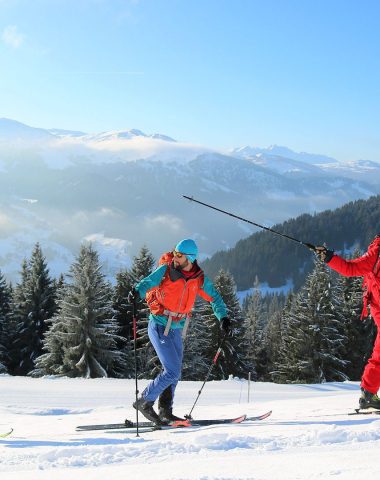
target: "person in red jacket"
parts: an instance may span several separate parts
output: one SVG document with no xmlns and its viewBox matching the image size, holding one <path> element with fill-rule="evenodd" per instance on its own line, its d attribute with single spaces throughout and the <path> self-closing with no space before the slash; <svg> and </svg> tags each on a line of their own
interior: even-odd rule
<svg viewBox="0 0 380 480">
<path fill-rule="evenodd" d="M 365 367 L 361 381 L 361 396 L 359 400 L 359 407 L 363 409 L 368 408 L 373 408 L 380 409 L 380 399 L 377 394 L 380 387 L 380 234 L 378 234 L 369 246 L 366 253 L 361 257 L 351 260 L 346 260 L 337 255 L 332 251 L 323 246 L 316 247 L 316 251 L 322 261 L 328 264 L 332 269 L 345 276 L 359 276 L 363 277 L 363 310 L 361 318 L 368 316 L 368 307 L 369 305 L 371 315 L 377 327 L 377 335 L 372 354 Z"/>
</svg>

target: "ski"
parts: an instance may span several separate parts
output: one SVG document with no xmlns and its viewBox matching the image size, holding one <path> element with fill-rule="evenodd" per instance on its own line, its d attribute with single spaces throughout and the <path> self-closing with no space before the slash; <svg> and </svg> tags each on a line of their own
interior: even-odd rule
<svg viewBox="0 0 380 480">
<path fill-rule="evenodd" d="M 365 410 L 358 408 L 353 412 L 349 412 L 348 415 L 380 415 L 380 410 L 376 409 L 365 409 Z"/>
<path fill-rule="evenodd" d="M 197 427 L 214 425 L 237 424 L 247 421 L 258 421 L 263 420 L 271 415 L 272 411 L 269 411 L 261 415 L 248 417 L 246 414 L 235 418 L 221 419 L 201 419 L 203 420 L 189 419 L 179 420 L 166 425 L 157 425 L 152 422 L 148 421 L 139 422 L 139 428 L 149 428 L 152 430 L 163 430 L 179 428 Z M 92 425 L 86 425 L 76 426 L 76 431 L 106 430 L 136 430 L 136 423 L 126 419 L 125 423 L 104 424 Z"/>
<path fill-rule="evenodd" d="M 0 438 L 4 438 L 8 436 L 13 432 L 13 428 L 9 431 L 4 433 L 0 433 Z"/>
</svg>

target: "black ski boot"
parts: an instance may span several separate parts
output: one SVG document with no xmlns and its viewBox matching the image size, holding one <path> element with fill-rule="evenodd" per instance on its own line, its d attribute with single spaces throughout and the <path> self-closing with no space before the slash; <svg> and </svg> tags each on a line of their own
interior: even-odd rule
<svg viewBox="0 0 380 480">
<path fill-rule="evenodd" d="M 172 408 L 164 407 L 160 407 L 159 410 L 159 418 L 162 423 L 168 424 L 177 421 L 182 421 L 185 419 L 175 416 L 172 412 Z"/>
<path fill-rule="evenodd" d="M 365 390 L 365 389 L 361 388 L 362 393 L 360 398 L 359 399 L 359 405 L 360 409 L 365 409 L 370 408 L 379 409 L 380 411 L 380 399 L 377 394 L 374 394 Z"/>
<path fill-rule="evenodd" d="M 160 421 L 166 424 L 185 419 L 173 415 L 172 410 L 172 387 L 170 386 L 163 391 L 159 397 L 158 405 L 159 411 L 159 417 Z"/>
<path fill-rule="evenodd" d="M 149 420 L 157 425 L 161 425 L 163 424 L 160 419 L 159 417 L 153 408 L 154 401 L 147 401 L 142 397 L 140 397 L 133 403 L 133 407 L 143 414 L 142 415 Z"/>
</svg>

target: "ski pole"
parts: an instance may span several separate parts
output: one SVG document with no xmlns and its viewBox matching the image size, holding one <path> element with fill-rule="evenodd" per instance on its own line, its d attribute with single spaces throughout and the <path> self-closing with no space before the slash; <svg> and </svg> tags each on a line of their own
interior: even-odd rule
<svg viewBox="0 0 380 480">
<path fill-rule="evenodd" d="M 138 388 L 137 367 L 137 307 L 136 302 L 137 304 L 136 298 L 134 298 L 132 304 L 133 329 L 134 347 L 134 352 L 135 374 L 135 388 L 136 406 L 137 407 L 138 397 L 139 392 Z M 138 416 L 139 410 L 136 408 L 136 436 L 139 437 L 139 418 Z"/>
<path fill-rule="evenodd" d="M 305 246 L 311 250 L 316 252 L 316 247 L 310 243 L 304 242 L 291 236 L 276 231 L 272 229 L 259 224 L 236 215 L 230 212 L 220 209 L 216 207 L 200 201 L 185 195 L 181 195 L 185 198 L 189 200 L 209 208 L 220 212 L 250 224 L 277 235 L 281 236 Z"/>
<path fill-rule="evenodd" d="M 185 415 L 185 418 L 190 420 L 192 419 L 191 415 L 194 408 L 200 396 L 205 385 L 214 366 L 215 365 L 222 350 L 223 345 L 229 333 L 225 333 L 219 345 L 216 353 L 211 363 L 204 381 L 201 388 L 198 392 L 197 398 L 196 399 L 189 413 L 190 414 Z"/>
</svg>

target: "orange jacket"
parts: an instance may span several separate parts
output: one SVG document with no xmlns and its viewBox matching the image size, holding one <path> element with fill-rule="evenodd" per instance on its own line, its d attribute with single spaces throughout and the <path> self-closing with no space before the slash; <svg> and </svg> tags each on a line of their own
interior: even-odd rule
<svg viewBox="0 0 380 480">
<path fill-rule="evenodd" d="M 151 274 L 139 282 L 136 287 L 141 297 L 145 296 L 152 315 L 159 316 L 165 315 L 165 310 L 179 314 L 177 318 L 173 315 L 173 322 L 178 322 L 191 312 L 197 295 L 199 295 L 210 303 L 217 318 L 220 319 L 227 316 L 227 311 L 223 300 L 218 292 L 199 266 L 195 263 L 197 269 L 194 275 L 190 278 L 186 278 L 181 271 L 174 268 L 172 253 L 165 253 L 160 260 L 160 266 Z"/>
</svg>

